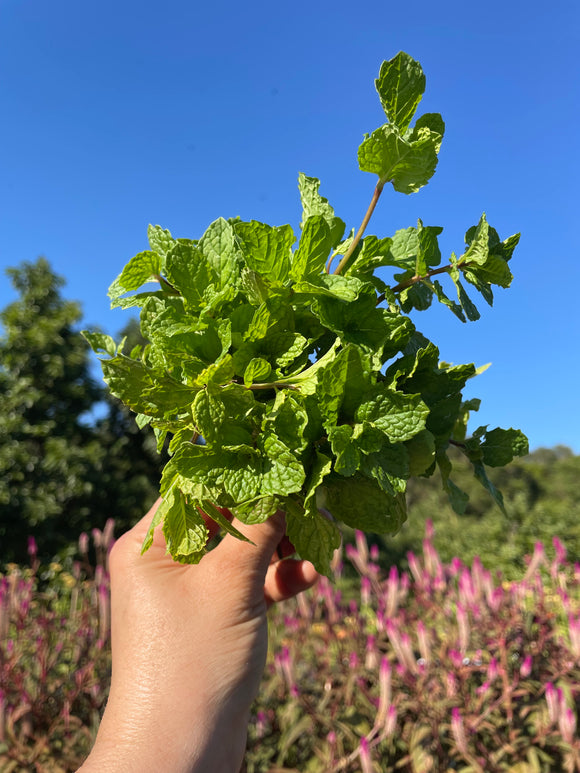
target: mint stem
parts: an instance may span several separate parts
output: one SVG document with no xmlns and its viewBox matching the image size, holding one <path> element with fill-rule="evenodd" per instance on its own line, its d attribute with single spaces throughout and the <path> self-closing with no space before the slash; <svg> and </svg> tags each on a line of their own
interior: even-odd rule
<svg viewBox="0 0 580 773">
<path fill-rule="evenodd" d="M 336 275 L 341 274 L 362 237 L 370 220 L 382 192 L 384 185 L 384 183 L 379 180 L 376 186 L 370 203 L 362 223 L 349 248 L 341 260 L 333 273 Z"/>
<path fill-rule="evenodd" d="M 395 293 L 400 292 L 424 280 L 429 279 L 433 276 L 444 273 L 446 273 L 454 266 L 451 263 L 447 265 L 433 270 L 424 275 L 416 275 L 402 282 L 391 288 L 392 292 Z M 468 267 L 471 263 L 469 261 L 456 264 L 458 268 Z M 382 294 L 377 300 L 377 304 L 385 300 L 385 294 Z"/>
</svg>

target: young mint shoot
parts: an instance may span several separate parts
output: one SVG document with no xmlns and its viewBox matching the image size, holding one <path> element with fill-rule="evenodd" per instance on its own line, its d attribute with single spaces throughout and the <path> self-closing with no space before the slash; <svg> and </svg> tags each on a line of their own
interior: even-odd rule
<svg viewBox="0 0 580 773">
<path fill-rule="evenodd" d="M 453 483 L 449 447 L 457 447 L 470 459 L 476 477 L 503 509 L 503 499 L 486 475 L 486 466 L 500 466 L 529 451 L 526 437 L 518 430 L 480 427 L 467 438 L 468 415 L 479 408 L 479 400 L 461 398 L 464 386 L 479 370 L 472 364 L 450 366 L 441 362 L 438 347 L 417 330 L 408 313 L 427 309 L 434 298 L 447 306 L 462 323 L 480 317 L 467 287 L 493 304 L 493 286 L 508 287 L 512 279 L 509 263 L 520 234 L 502 240 L 483 215 L 466 233 L 464 251 L 443 264 L 437 239 L 443 228 L 418 224 L 385 237 L 366 235 L 368 223 L 386 184 L 407 195 L 421 189 L 434 175 L 445 126 L 440 114 L 427 113 L 413 120 L 426 84 L 421 65 L 403 52 L 382 64 L 375 86 L 388 121 L 363 139 L 358 151 L 359 168 L 378 177 L 370 204 L 358 232 L 345 233 L 345 225 L 319 191 L 320 180 L 300 174 L 298 182 L 303 212 L 298 236 L 290 227 L 219 218 L 197 239 L 176 238 L 158 226 L 148 226 L 150 248 L 132 258 L 108 290 L 114 307 L 140 307 L 141 332 L 148 343 L 127 353 L 105 334 L 84 332 L 94 351 L 105 355 L 101 367 L 111 391 L 136 413 L 139 426 L 151 425 L 160 449 L 168 441 L 170 457 L 161 478 L 162 501 L 142 548 L 150 547 L 154 528 L 161 525 L 172 558 L 183 563 L 198 563 L 206 549 L 208 531 L 202 511 L 235 537 L 244 538 L 217 509 L 228 507 L 243 524 L 261 523 L 280 509 L 286 512 L 287 533 L 299 554 L 328 575 L 333 552 L 340 544 L 339 523 L 374 533 L 397 533 L 406 518 L 406 487 L 410 476 L 430 476 L 438 469 L 454 510 L 464 512 L 468 497 Z M 440 281 L 444 276 L 457 297 L 452 299 Z M 385 268 L 393 271 L 391 282 L 384 280 Z"/>
</svg>

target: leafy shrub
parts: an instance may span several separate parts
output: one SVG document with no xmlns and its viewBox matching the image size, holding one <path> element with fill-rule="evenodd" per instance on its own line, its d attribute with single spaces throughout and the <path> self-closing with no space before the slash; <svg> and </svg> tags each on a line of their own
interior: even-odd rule
<svg viewBox="0 0 580 773">
<path fill-rule="evenodd" d="M 407 552 L 420 552 L 422 535 L 415 526 L 432 517 L 435 531 L 434 544 L 444 564 L 450 562 L 454 556 L 461 556 L 464 563 L 471 563 L 477 554 L 487 568 L 500 569 L 505 579 L 518 580 L 526 570 L 524 556 L 532 553 L 538 540 L 548 544 L 556 533 L 566 545 L 570 562 L 580 561 L 580 499 L 577 483 L 580 472 L 580 457 L 563 446 L 552 449 L 540 449 L 521 459 L 516 460 L 504 468 L 490 470 L 490 481 L 503 492 L 506 513 L 502 512 L 474 481 L 471 466 L 458 452 L 452 455 L 456 484 L 469 494 L 469 503 L 463 516 L 454 513 L 436 477 L 419 482 L 411 481 L 408 490 L 408 502 L 411 516 L 396 536 L 385 539 L 373 537 L 381 552 L 381 563 L 388 565 L 395 564 L 401 569 L 407 569 Z"/>
</svg>

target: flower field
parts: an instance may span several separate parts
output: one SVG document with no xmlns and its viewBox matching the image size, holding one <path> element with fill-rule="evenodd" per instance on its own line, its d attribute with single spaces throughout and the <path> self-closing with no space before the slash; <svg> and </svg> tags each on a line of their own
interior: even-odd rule
<svg viewBox="0 0 580 773">
<path fill-rule="evenodd" d="M 549 547 L 538 543 L 520 580 L 507 582 L 475 560 L 468 567 L 458 557 L 444 565 L 432 544 L 432 528 L 428 523 L 421 556 L 408 556 L 409 572 L 380 568 L 377 551 L 357 532 L 355 544 L 345 546 L 344 561 L 334 558 L 335 581 L 321 580 L 315 589 L 270 611 L 271 653 L 250 725 L 245 768 L 248 773 L 303 771 L 315 773 L 462 771 L 466 773 L 580 771 L 580 742 L 576 728 L 580 707 L 580 566 L 568 562 L 565 547 L 556 537 Z M 0 773 L 66 773 L 76 769 L 90 748 L 107 695 L 110 668 L 108 583 L 105 560 L 112 536 L 112 524 L 80 540 L 81 560 L 67 570 L 58 564 L 38 567 L 32 540 L 30 568 L 11 566 L 0 580 Z"/>
</svg>

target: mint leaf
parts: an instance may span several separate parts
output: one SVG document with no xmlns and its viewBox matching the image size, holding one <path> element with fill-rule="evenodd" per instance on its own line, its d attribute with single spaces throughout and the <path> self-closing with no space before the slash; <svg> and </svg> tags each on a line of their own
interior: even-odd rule
<svg viewBox="0 0 580 773">
<path fill-rule="evenodd" d="M 262 358 L 252 358 L 244 370 L 244 383 L 247 387 L 254 383 L 267 381 L 271 373 L 272 369 L 270 363 L 266 360 Z"/>
<path fill-rule="evenodd" d="M 441 135 L 424 126 L 410 135 L 409 139 L 404 139 L 393 126 L 386 124 L 365 137 L 359 148 L 358 158 L 361 171 L 377 174 L 381 184 L 391 182 L 396 191 L 408 194 L 417 191 L 429 182 L 435 171 L 438 151 L 441 143 Z"/>
<path fill-rule="evenodd" d="M 485 433 L 485 439 L 482 444 L 483 456 L 484 463 L 492 467 L 504 466 L 510 463 L 515 456 L 523 456 L 529 453 L 528 443 L 527 439 L 520 430 L 516 430 L 511 428 L 506 430 L 498 428 Z"/>
<path fill-rule="evenodd" d="M 332 244 L 331 230 L 323 215 L 313 215 L 308 218 L 304 224 L 298 249 L 293 257 L 290 274 L 293 279 L 298 281 L 316 276 L 324 269 Z"/>
<path fill-rule="evenodd" d="M 174 489 L 168 495 L 169 503 L 164 513 L 163 526 L 163 533 L 165 537 L 168 551 L 175 560 L 181 563 L 190 564 L 198 563 L 205 552 L 209 531 L 202 516 L 194 504 L 189 504 L 181 492 Z"/>
<path fill-rule="evenodd" d="M 320 274 L 298 282 L 294 288 L 296 293 L 310 293 L 319 297 L 329 297 L 338 299 L 346 302 L 350 302 L 356 300 L 363 289 L 363 284 L 358 277 L 337 275 Z"/>
<path fill-rule="evenodd" d="M 317 394 L 326 423 L 329 427 L 338 423 L 340 416 L 341 421 L 349 421 L 353 419 L 363 393 L 370 387 L 370 371 L 368 362 L 363 362 L 359 348 L 348 344 L 323 371 L 319 379 Z"/>
<path fill-rule="evenodd" d="M 358 449 L 352 439 L 353 435 L 353 428 L 347 424 L 332 427 L 329 432 L 328 437 L 333 453 L 336 458 L 334 468 L 335 472 L 346 477 L 354 475 L 360 466 L 360 454 Z"/>
<path fill-rule="evenodd" d="M 123 355 L 116 355 L 113 359 L 102 361 L 102 366 L 104 378 L 113 394 L 136 412 L 159 418 L 163 418 L 185 408 L 193 402 L 195 395 L 195 390 L 177 382 L 167 376 L 160 374 L 133 360 Z"/>
<path fill-rule="evenodd" d="M 359 528 L 366 531 L 384 534 L 392 534 L 398 531 L 406 519 L 406 509 L 404 496 L 400 494 L 389 496 L 372 480 L 358 474 L 348 478 L 337 477 L 324 482 L 324 507 L 328 509 L 333 517 L 354 528 Z"/>
<path fill-rule="evenodd" d="M 383 384 L 379 384 L 365 395 L 356 413 L 355 419 L 359 422 L 365 422 L 385 433 L 391 442 L 401 442 L 409 439 L 426 427 L 425 423 L 429 413 L 429 409 L 418 394 L 405 395 L 389 388 Z"/>
<path fill-rule="evenodd" d="M 202 510 L 225 531 L 241 541 L 247 542 L 254 544 L 251 540 L 240 532 L 210 501 L 204 500 L 198 505 Z"/>
<path fill-rule="evenodd" d="M 397 126 L 402 133 L 406 130 L 410 123 L 425 90 L 426 79 L 420 64 L 404 52 L 399 52 L 392 60 L 383 62 L 378 77 L 375 81 L 375 85 L 385 112 L 389 121 Z"/>
<path fill-rule="evenodd" d="M 330 230 L 331 247 L 335 247 L 339 243 L 343 236 L 345 228 L 345 224 L 340 218 L 335 216 L 333 208 L 329 204 L 327 199 L 319 194 L 320 181 L 317 178 L 309 177 L 300 172 L 298 179 L 298 185 L 303 209 L 302 220 L 299 227 L 303 228 L 309 217 L 320 215 L 324 218 Z"/>
<path fill-rule="evenodd" d="M 423 474 L 432 466 L 435 461 L 436 451 L 435 439 L 432 433 L 427 430 L 423 430 L 405 442 L 409 463 L 409 474 L 414 476 Z"/>
<path fill-rule="evenodd" d="M 150 243 L 151 250 L 155 252 L 162 258 L 176 245 L 176 241 L 168 230 L 163 229 L 159 226 L 149 225 L 147 230 L 149 245 Z"/>
<path fill-rule="evenodd" d="M 264 458 L 260 485 L 262 494 L 267 494 L 285 496 L 300 491 L 305 479 L 304 467 L 287 446 L 273 434 L 262 434 L 258 439 L 258 446 L 262 452 Z"/>
<path fill-rule="evenodd" d="M 81 334 L 87 341 L 93 350 L 97 355 L 101 352 L 113 357 L 114 357 L 117 351 L 117 346 L 112 338 L 105 334 L 97 332 L 91 332 L 86 330 L 81 332 Z"/>
<path fill-rule="evenodd" d="M 192 311 L 204 306 L 204 293 L 214 278 L 206 257 L 197 247 L 178 243 L 166 256 L 165 268 L 167 277 L 172 286 L 180 293 Z"/>
<path fill-rule="evenodd" d="M 232 508 L 233 514 L 243 523 L 250 525 L 264 522 L 270 517 L 283 508 L 283 504 L 281 500 L 272 496 L 266 496 L 257 501 L 238 508 Z"/>
<path fill-rule="evenodd" d="M 301 511 L 297 508 L 289 508 L 286 517 L 286 533 L 301 558 L 310 561 L 319 573 L 331 578 L 331 571 L 330 564 L 335 550 L 339 548 L 341 543 L 340 532 L 334 523 L 316 510 L 305 512 Z"/>
<path fill-rule="evenodd" d="M 505 515 L 507 515 L 502 494 L 489 479 L 482 461 L 474 461 L 473 464 L 474 473 L 476 478 L 491 495 L 495 502 Z"/>
<path fill-rule="evenodd" d="M 217 287 L 224 288 L 231 284 L 235 285 L 239 284 L 239 271 L 233 226 L 221 217 L 208 227 L 199 242 L 199 249 L 207 259 L 208 263 L 212 270 L 213 274 L 217 279 Z"/>
<path fill-rule="evenodd" d="M 156 252 L 150 251 L 145 251 L 139 253 L 132 258 L 117 278 L 111 285 L 108 291 L 108 295 L 113 300 L 118 298 L 126 292 L 139 289 L 142 285 L 149 281 L 158 281 L 157 276 L 160 272 L 161 268 L 161 261 L 159 256 Z"/>
<path fill-rule="evenodd" d="M 274 227 L 255 221 L 247 222 L 242 222 L 234 224 L 234 231 L 246 264 L 250 270 L 254 271 L 268 279 L 283 282 L 287 279 L 289 275 L 292 255 L 291 250 L 295 237 L 289 225 Z"/>
</svg>

